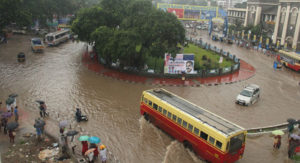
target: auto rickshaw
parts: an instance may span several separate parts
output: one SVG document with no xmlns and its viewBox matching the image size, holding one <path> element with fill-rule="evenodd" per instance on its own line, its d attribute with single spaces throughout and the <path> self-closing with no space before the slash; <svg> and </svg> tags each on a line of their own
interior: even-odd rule
<svg viewBox="0 0 300 163">
<path fill-rule="evenodd" d="M 17 55 L 18 62 L 24 62 L 25 60 L 25 53 L 21 52 Z"/>
</svg>

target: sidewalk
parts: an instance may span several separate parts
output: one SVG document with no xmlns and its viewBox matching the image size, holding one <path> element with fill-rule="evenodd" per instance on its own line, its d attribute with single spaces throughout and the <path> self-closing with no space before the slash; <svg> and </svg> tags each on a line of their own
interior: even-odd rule
<svg viewBox="0 0 300 163">
<path fill-rule="evenodd" d="M 124 73 L 114 70 L 106 68 L 102 65 L 97 62 L 97 61 L 90 58 L 88 53 L 84 52 L 82 56 L 82 61 L 85 66 L 90 70 L 98 73 L 101 75 L 114 78 L 118 80 L 121 80 L 132 83 L 138 83 L 154 85 L 167 86 L 187 86 L 198 87 L 201 85 L 206 85 L 210 86 L 211 85 L 228 84 L 241 81 L 246 80 L 254 76 L 256 70 L 253 66 L 249 64 L 242 60 L 240 60 L 240 70 L 232 74 L 223 75 L 221 76 L 201 78 L 202 77 L 198 77 L 187 79 L 184 81 L 181 80 L 181 78 L 174 79 L 166 78 L 154 78 Z"/>
</svg>

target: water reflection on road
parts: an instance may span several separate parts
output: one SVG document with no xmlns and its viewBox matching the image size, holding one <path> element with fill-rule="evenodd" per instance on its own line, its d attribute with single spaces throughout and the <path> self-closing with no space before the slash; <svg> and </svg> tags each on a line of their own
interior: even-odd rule
<svg viewBox="0 0 300 163">
<path fill-rule="evenodd" d="M 81 54 L 84 49 L 84 44 L 68 42 L 56 47 L 48 47 L 43 54 L 35 54 L 30 51 L 29 36 L 18 36 L 10 39 L 8 44 L 0 45 L 0 99 L 5 100 L 8 94 L 13 92 L 19 94 L 18 102 L 20 106 L 30 111 L 37 112 L 37 105 L 34 100 L 41 99 L 46 101 L 49 109 L 58 113 L 69 119 L 73 119 L 75 107 L 81 107 L 83 114 L 87 114 L 90 120 L 86 123 L 82 123 L 78 126 L 92 134 L 99 136 L 102 140 L 117 157 L 122 162 L 147 162 L 151 163 L 156 162 L 174 163 L 178 162 L 202 162 L 192 153 L 184 149 L 183 145 L 172 139 L 163 132 L 142 119 L 139 113 L 139 99 L 143 90 L 155 87 L 150 85 L 132 84 L 101 76 L 86 69 L 81 63 Z M 215 43 L 219 47 L 234 54 L 256 67 L 256 75 L 249 80 L 228 85 L 193 87 L 164 87 L 167 89 L 209 110 L 246 128 L 276 124 L 284 122 L 290 117 L 297 119 L 300 115 L 299 106 L 300 89 L 298 85 L 300 78 L 299 74 L 285 69 L 278 71 L 272 69 L 273 58 L 268 57 L 258 53 L 239 48 L 234 45 L 227 45 L 220 43 Z M 272 152 L 272 138 L 268 136 L 263 136 L 255 139 L 248 139 L 244 156 L 240 162 L 282 162 L 287 160 L 286 144 L 277 152 Z M 235 98 L 242 88 L 249 83 L 259 84 L 262 89 L 261 99 L 255 105 L 248 107 L 239 106 L 234 103 Z M 26 63 L 17 63 L 16 56 L 19 51 L 26 52 Z M 206 35 L 201 36 L 206 39 Z"/>
</svg>

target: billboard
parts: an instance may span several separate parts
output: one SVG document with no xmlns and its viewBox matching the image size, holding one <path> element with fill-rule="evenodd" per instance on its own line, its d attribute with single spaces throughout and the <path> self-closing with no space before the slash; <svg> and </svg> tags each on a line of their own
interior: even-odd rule
<svg viewBox="0 0 300 163">
<path fill-rule="evenodd" d="M 166 52 L 165 56 L 164 71 L 164 73 L 173 74 L 180 74 L 184 73 L 188 74 L 192 74 L 196 73 L 194 70 L 194 54 L 177 54 L 175 58 L 172 57 L 171 54 L 167 54 Z"/>
<path fill-rule="evenodd" d="M 224 17 L 226 16 L 226 12 L 224 10 L 217 8 L 219 7 L 200 6 L 190 5 L 172 4 L 158 3 L 157 6 L 157 8 L 167 12 L 174 13 L 177 17 L 178 19 L 183 20 L 194 20 L 199 21 L 208 20 L 215 17 Z"/>
</svg>

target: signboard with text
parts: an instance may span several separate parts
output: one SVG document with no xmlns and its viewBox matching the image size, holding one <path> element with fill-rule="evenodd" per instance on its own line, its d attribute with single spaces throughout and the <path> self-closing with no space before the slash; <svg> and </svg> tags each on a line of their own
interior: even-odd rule
<svg viewBox="0 0 300 163">
<path fill-rule="evenodd" d="M 194 74 L 194 54 L 177 54 L 175 58 L 172 57 L 171 54 L 165 54 L 164 72 L 164 73 L 173 74 L 180 74 L 184 73 L 189 74 Z"/>
</svg>

